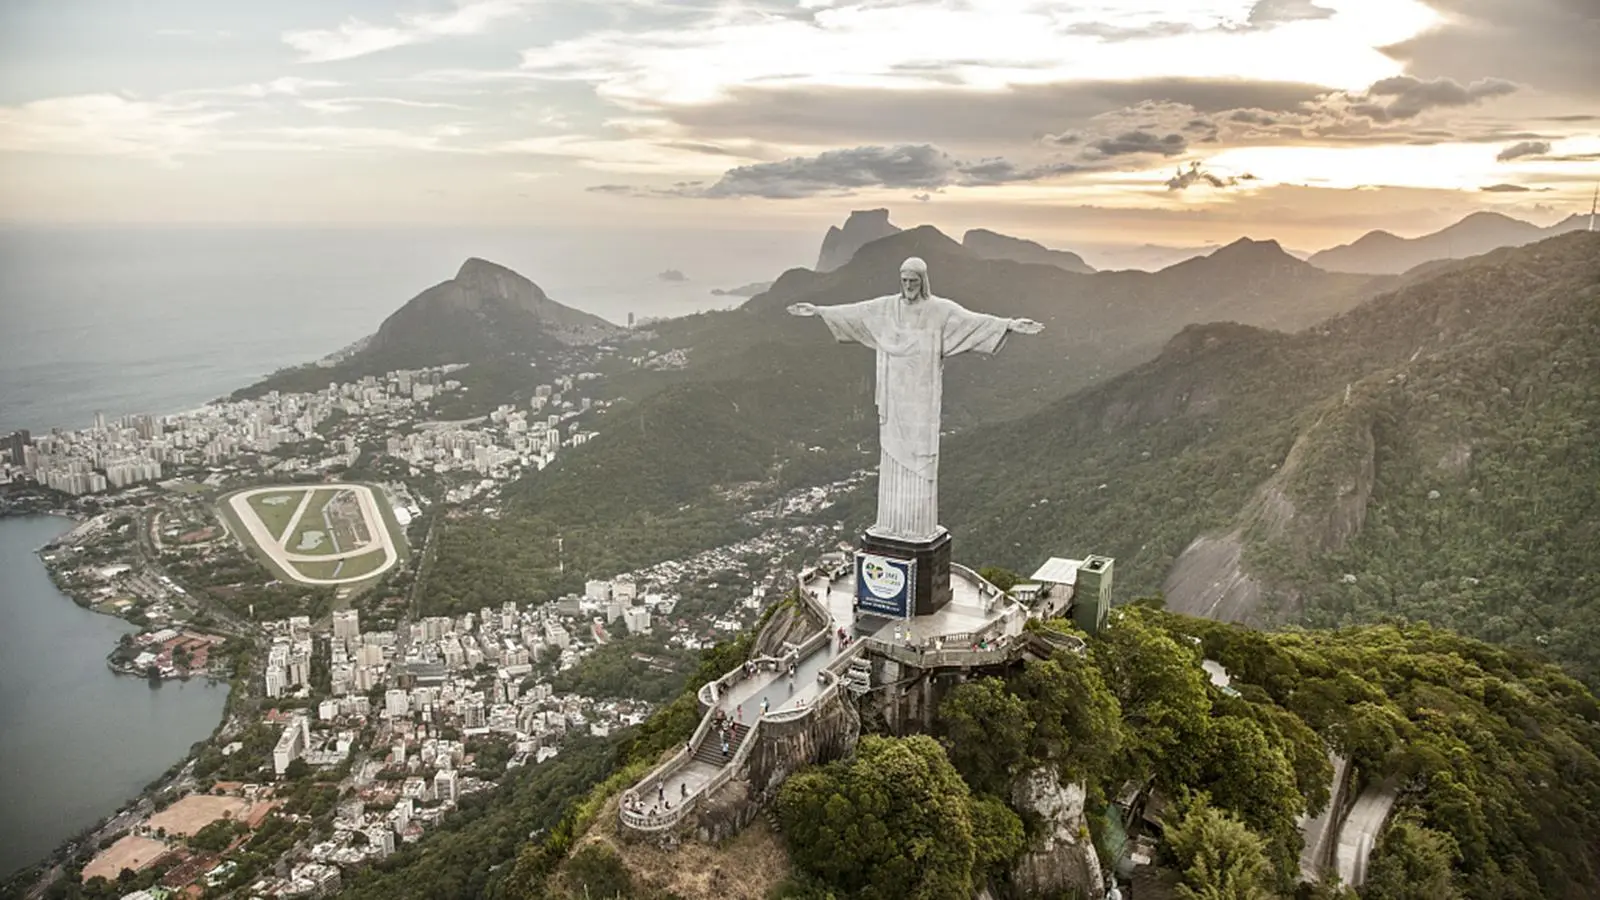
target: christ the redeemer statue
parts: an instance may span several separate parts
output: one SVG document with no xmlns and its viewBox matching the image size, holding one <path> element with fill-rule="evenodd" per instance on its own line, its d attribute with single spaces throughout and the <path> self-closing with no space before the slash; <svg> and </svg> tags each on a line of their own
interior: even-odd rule
<svg viewBox="0 0 1600 900">
<path fill-rule="evenodd" d="M 823 306 L 797 302 L 787 308 L 795 316 L 820 316 L 838 341 L 861 343 L 877 352 L 875 400 L 879 414 L 880 456 L 877 521 L 868 534 L 909 542 L 924 543 L 938 537 L 937 483 L 944 357 L 970 351 L 994 354 L 1012 331 L 1030 335 L 1043 331 L 1043 325 L 1030 319 L 1012 319 L 973 312 L 951 300 L 932 295 L 925 261 L 912 257 L 901 266 L 901 293 L 848 304 Z"/>
</svg>

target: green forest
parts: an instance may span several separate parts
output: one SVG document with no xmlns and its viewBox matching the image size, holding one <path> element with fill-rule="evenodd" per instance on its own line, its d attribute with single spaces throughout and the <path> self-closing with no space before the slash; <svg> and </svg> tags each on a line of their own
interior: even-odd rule
<svg viewBox="0 0 1600 900">
<path fill-rule="evenodd" d="M 1376 625 L 1330 631 L 1264 632 L 1171 614 L 1144 603 L 1115 611 L 1111 627 L 1081 656 L 1063 653 L 963 683 L 945 695 L 930 735 L 865 734 L 853 756 L 800 772 L 785 783 L 774 808 L 793 869 L 773 898 L 967 899 L 986 884 L 999 897 L 1017 897 L 1008 874 L 1043 826 L 1033 811 L 1012 805 L 1017 778 L 1042 769 L 1087 787 L 1087 828 L 1100 854 L 1110 857 L 1109 801 L 1128 783 L 1148 784 L 1169 800 L 1162 815 L 1160 871 L 1177 896 L 1229 900 L 1354 896 L 1331 885 L 1299 886 L 1299 816 L 1329 804 L 1330 749 L 1352 760 L 1352 790 L 1388 781 L 1400 787 L 1393 823 L 1371 857 L 1363 900 L 1464 900 L 1592 896 L 1600 881 L 1600 705 L 1585 687 L 1547 662 L 1424 625 Z M 606 803 L 694 728 L 691 687 L 742 649 L 728 646 L 708 655 L 686 692 L 612 752 L 605 771 L 584 770 L 590 790 L 571 796 L 557 826 L 522 848 L 513 871 L 486 896 L 513 898 L 595 896 L 667 900 L 603 846 L 570 852 Z M 444 872 L 428 848 L 431 836 L 382 876 L 386 884 L 432 859 L 424 878 L 437 885 Z M 1202 657 L 1220 661 L 1232 675 L 1232 692 L 1215 688 L 1200 665 Z"/>
</svg>

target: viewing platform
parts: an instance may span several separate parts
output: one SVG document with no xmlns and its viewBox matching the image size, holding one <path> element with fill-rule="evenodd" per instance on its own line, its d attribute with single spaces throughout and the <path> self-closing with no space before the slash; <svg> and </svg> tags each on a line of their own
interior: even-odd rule
<svg viewBox="0 0 1600 900">
<path fill-rule="evenodd" d="M 847 564 L 803 570 L 795 580 L 801 608 L 808 621 L 820 624 L 798 644 L 784 642 L 782 652 L 760 654 L 699 689 L 697 696 L 703 719 L 683 748 L 625 792 L 619 812 L 621 823 L 635 833 L 667 833 L 706 805 L 719 790 L 743 771 L 768 730 L 792 737 L 792 723 L 805 723 L 819 710 L 840 699 L 841 687 L 859 695 L 870 690 L 871 659 L 928 672 L 1005 665 L 1016 661 L 1028 650 L 1046 656 L 1058 650 L 1083 652 L 1082 640 L 1063 633 L 1040 634 L 1026 628 L 1030 611 L 968 568 L 951 564 L 951 601 L 933 614 L 899 619 L 858 612 L 854 592 L 854 567 Z M 766 735 L 768 743 L 791 738 Z"/>
</svg>

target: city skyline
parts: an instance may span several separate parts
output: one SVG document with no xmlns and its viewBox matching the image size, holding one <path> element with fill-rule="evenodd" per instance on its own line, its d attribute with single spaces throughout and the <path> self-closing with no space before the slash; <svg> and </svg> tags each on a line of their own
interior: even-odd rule
<svg viewBox="0 0 1600 900">
<path fill-rule="evenodd" d="M 986 225 L 1063 245 L 1113 234 L 1131 243 L 1206 243 L 1248 234 L 1315 249 L 1379 228 L 1421 234 L 1482 208 L 1545 223 L 1586 209 L 1600 170 L 1600 87 L 1592 76 L 1594 15 L 1581 0 L 1323 0 L 1183 3 L 1155 15 L 1125 1 L 1075 6 L 1014 0 L 740 0 L 710 4 L 501 0 L 278 5 L 249 11 L 175 0 L 133 9 L 106 3 L 50 4 L 26 0 L 0 12 L 7 73 L 0 87 L 0 192 L 11 223 L 468 224 L 667 229 L 689 217 L 700 227 L 815 232 L 850 208 L 881 206 L 950 231 Z"/>
</svg>

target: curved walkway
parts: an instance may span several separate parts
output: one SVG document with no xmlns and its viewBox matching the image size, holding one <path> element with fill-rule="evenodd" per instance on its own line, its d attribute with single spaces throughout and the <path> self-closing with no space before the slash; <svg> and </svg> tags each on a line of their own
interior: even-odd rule
<svg viewBox="0 0 1600 900">
<path fill-rule="evenodd" d="M 799 646 L 787 645 L 782 658 L 766 657 L 754 660 L 699 688 L 699 704 L 707 710 L 693 736 L 678 753 L 650 773 L 625 794 L 619 814 L 624 824 L 639 831 L 659 831 L 674 826 L 738 772 L 748 757 L 764 722 L 800 719 L 841 688 L 841 675 L 854 658 L 867 649 L 924 668 L 995 664 L 1011 659 L 1030 636 L 1022 630 L 1027 614 L 1021 607 L 1002 602 L 1004 594 L 964 567 L 952 565 L 953 601 L 937 613 L 906 620 L 871 618 L 858 623 L 854 612 L 853 563 L 835 570 L 807 569 L 797 578 L 804 602 L 815 617 L 826 621 L 824 629 L 810 634 Z M 714 725 L 719 713 L 733 726 L 726 756 Z M 786 672 L 792 664 L 796 671 L 792 681 Z"/>
<path fill-rule="evenodd" d="M 317 585 L 341 585 L 370 579 L 387 571 L 398 562 L 399 557 L 372 488 L 366 485 L 336 483 L 328 484 L 277 486 L 244 490 L 227 499 L 236 517 L 249 533 L 249 538 L 291 579 L 301 583 Z M 284 545 L 294 533 L 315 491 L 328 489 L 349 490 L 355 494 L 376 540 L 356 549 L 328 554 L 305 554 L 288 552 Z M 282 492 L 303 489 L 304 494 L 281 540 L 272 535 L 248 501 L 251 497 Z M 292 564 L 297 563 L 332 562 L 376 552 L 375 545 L 384 553 L 384 561 L 374 570 L 346 578 L 318 578 L 306 575 Z"/>
<path fill-rule="evenodd" d="M 660 831 L 676 824 L 738 771 L 750 754 L 763 721 L 800 718 L 839 686 L 839 677 L 829 669 L 839 669 L 862 647 L 857 641 L 843 647 L 837 632 L 842 626 L 848 635 L 855 623 L 850 591 L 835 589 L 839 582 L 827 573 L 803 572 L 799 588 L 809 596 L 805 601 L 815 616 L 827 611 L 831 619 L 783 658 L 765 657 L 756 659 L 701 687 L 699 697 L 707 709 L 696 732 L 683 749 L 644 778 L 624 795 L 620 816 L 624 824 L 641 831 Z M 734 726 L 726 758 L 715 725 L 719 712 Z M 788 665 L 796 666 L 793 680 L 787 676 Z M 764 716 L 760 705 L 764 700 L 768 706 Z"/>
</svg>

